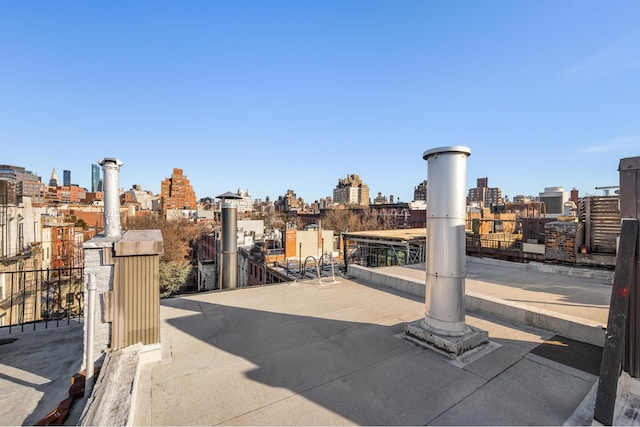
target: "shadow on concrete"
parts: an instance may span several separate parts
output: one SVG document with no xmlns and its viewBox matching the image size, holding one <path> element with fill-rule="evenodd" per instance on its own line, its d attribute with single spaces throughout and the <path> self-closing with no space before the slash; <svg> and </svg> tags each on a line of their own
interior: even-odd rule
<svg viewBox="0 0 640 427">
<path fill-rule="evenodd" d="M 12 336 L 17 341 L 0 346 L 0 420 L 2 425 L 33 425 L 58 406 L 59 402 L 67 398 L 72 375 L 80 371 L 82 359 L 83 327 L 80 323 L 69 326 L 64 326 L 28 333 L 18 333 Z"/>
<path fill-rule="evenodd" d="M 592 386 L 588 381 L 567 380 L 566 375 L 537 375 L 540 367 L 529 361 L 519 363 L 538 343 L 499 338 L 491 338 L 503 346 L 490 357 L 461 369 L 450 364 L 445 356 L 419 348 L 395 336 L 403 332 L 405 322 L 390 315 L 385 317 L 385 307 L 338 308 L 324 313 L 311 303 L 306 307 L 288 307 L 284 301 L 281 305 L 286 313 L 186 299 L 163 300 L 163 305 L 192 312 L 167 319 L 169 325 L 185 333 L 186 337 L 172 337 L 173 361 L 171 368 L 154 371 L 155 388 L 151 424 L 224 424 L 283 425 L 337 424 L 386 425 L 466 424 L 551 425 L 560 424 L 568 418 Z M 189 397 L 179 398 L 168 408 L 163 407 L 164 398 L 159 393 L 178 397 L 184 387 L 190 388 Z M 199 409 L 197 418 L 186 408 L 190 405 Z M 527 374 L 526 382 L 517 381 L 518 372 Z M 180 418 L 171 418 L 177 409 L 182 414 Z M 355 312 L 362 321 L 352 321 Z M 499 376 L 512 371 L 502 381 Z M 309 315 L 294 314 L 297 309 Z"/>
</svg>

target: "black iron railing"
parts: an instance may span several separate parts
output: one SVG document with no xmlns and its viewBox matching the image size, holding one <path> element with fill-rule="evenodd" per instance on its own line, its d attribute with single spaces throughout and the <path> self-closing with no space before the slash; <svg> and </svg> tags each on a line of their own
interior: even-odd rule
<svg viewBox="0 0 640 427">
<path fill-rule="evenodd" d="M 84 268 L 60 268 L 62 269 L 28 270 L 9 272 L 0 272 L 0 332 L 23 332 L 29 329 L 45 329 L 52 326 L 60 326 L 61 323 L 69 325 L 72 321 L 81 322 L 84 308 Z"/>
<path fill-rule="evenodd" d="M 524 261 L 522 241 L 516 240 L 510 240 L 496 239 L 482 235 L 467 235 L 466 240 L 466 251 L 467 255 L 500 259 L 520 262 Z"/>
</svg>

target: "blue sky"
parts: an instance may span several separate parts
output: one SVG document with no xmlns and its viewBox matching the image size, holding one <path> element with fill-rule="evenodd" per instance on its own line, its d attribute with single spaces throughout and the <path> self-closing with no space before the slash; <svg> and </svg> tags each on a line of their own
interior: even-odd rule
<svg viewBox="0 0 640 427">
<path fill-rule="evenodd" d="M 550 185 L 579 189 L 581 194 L 600 194 L 594 187 L 618 184 L 618 159 L 640 155 L 640 1 L 432 1 L 115 1 L 2 1 L 0 7 L 0 162 L 23 166 L 48 180 L 52 168 L 72 170 L 72 182 L 90 188 L 90 164 L 104 157 L 117 157 L 124 162 L 119 183 L 125 189 L 137 183 L 157 193 L 175 166 L 183 169 L 200 199 L 243 187 L 255 198 L 276 198 L 291 188 L 308 202 L 330 195 L 339 178 L 356 173 L 369 185 L 372 197 L 379 192 L 410 202 L 414 186 L 426 178 L 427 164 L 421 157 L 425 149 L 459 144 L 472 148 L 468 166 L 468 186 L 474 187 L 476 178 L 488 176 L 490 186 L 502 187 L 503 195 L 536 195 Z"/>
</svg>

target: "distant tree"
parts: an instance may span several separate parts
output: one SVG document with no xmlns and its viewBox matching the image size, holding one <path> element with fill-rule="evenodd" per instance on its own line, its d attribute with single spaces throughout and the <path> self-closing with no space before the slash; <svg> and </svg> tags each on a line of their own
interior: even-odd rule
<svg viewBox="0 0 640 427">
<path fill-rule="evenodd" d="M 330 229 L 337 233 L 343 232 L 347 230 L 351 232 L 381 229 L 381 228 L 377 221 L 376 215 L 368 208 L 363 209 L 337 209 L 328 211 L 322 220 L 322 225 L 324 229 Z"/>
<path fill-rule="evenodd" d="M 181 263 L 169 262 L 160 262 L 159 266 L 160 286 L 160 298 L 165 298 L 180 291 L 185 286 L 193 268 L 190 262 L 185 261 Z"/>
<path fill-rule="evenodd" d="M 162 298 L 177 292 L 190 284 L 189 280 L 193 278 L 192 271 L 195 267 L 196 251 L 196 246 L 198 238 L 207 228 L 188 219 L 184 218 L 169 220 L 154 214 L 131 218 L 127 222 L 127 229 L 148 230 L 158 229 L 162 232 L 164 253 L 160 257 L 160 293 Z"/>
</svg>

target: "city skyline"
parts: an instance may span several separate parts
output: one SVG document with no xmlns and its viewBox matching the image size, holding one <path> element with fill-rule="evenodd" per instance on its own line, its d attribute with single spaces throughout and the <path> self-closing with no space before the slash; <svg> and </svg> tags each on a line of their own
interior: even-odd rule
<svg viewBox="0 0 640 427">
<path fill-rule="evenodd" d="M 631 0 L 605 4 L 593 1 L 457 3 L 451 2 L 278 2 L 159 4 L 140 1 L 132 4 L 20 2 L 4 4 L 0 22 L 0 51 L 9 62 L 0 72 L 4 84 L 0 108 L 0 140 L 3 146 L 1 163 L 23 166 L 47 181 L 52 169 L 72 171 L 72 183 L 91 189 L 91 165 L 104 157 L 118 157 L 123 163 L 119 186 L 127 190 L 137 183 L 158 195 L 161 181 L 175 168 L 183 169 L 199 198 L 247 188 L 253 197 L 274 199 L 292 189 L 308 202 L 329 196 L 340 178 L 358 173 L 372 192 L 410 202 L 414 187 L 427 178 L 422 152 L 437 146 L 460 145 L 471 147 L 466 188 L 474 187 L 476 178 L 485 177 L 506 196 L 537 195 L 547 187 L 577 188 L 581 195 L 596 194 L 595 186 L 618 185 L 618 160 L 640 154 L 640 26 L 637 22 L 640 4 Z"/>
</svg>

